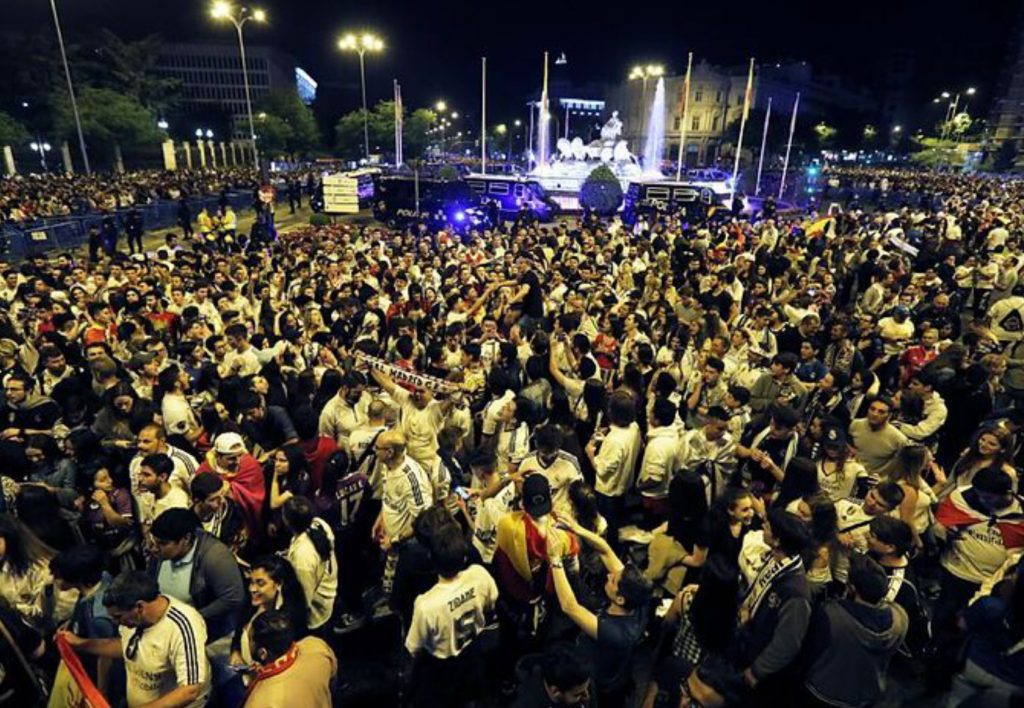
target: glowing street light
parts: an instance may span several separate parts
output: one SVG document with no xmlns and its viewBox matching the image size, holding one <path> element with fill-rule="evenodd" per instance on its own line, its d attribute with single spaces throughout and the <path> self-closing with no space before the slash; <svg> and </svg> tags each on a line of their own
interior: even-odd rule
<svg viewBox="0 0 1024 708">
<path fill-rule="evenodd" d="M 212 139 L 214 136 L 214 132 L 210 129 L 205 130 L 205 135 L 207 139 Z"/>
<path fill-rule="evenodd" d="M 451 115 L 452 120 L 460 118 L 458 112 L 452 112 Z"/>
<path fill-rule="evenodd" d="M 225 20 L 229 21 L 235 26 L 238 39 L 248 119 L 250 130 L 250 137 L 252 141 L 254 161 L 258 168 L 260 166 L 252 109 L 250 87 L 248 76 L 243 30 L 244 25 L 250 21 L 262 24 L 267 22 L 267 13 L 261 9 L 251 9 L 247 7 L 235 8 L 231 3 L 224 0 L 218 0 L 211 5 L 210 13 L 212 18 L 219 21 Z M 212 131 L 208 131 L 210 137 L 212 137 Z"/>
<path fill-rule="evenodd" d="M 895 134 L 899 134 L 902 130 L 902 126 L 898 125 L 896 125 L 892 127 L 892 132 Z"/>
<path fill-rule="evenodd" d="M 35 152 L 39 153 L 42 168 L 45 173 L 47 170 L 45 154 L 51 150 L 51 145 L 47 142 L 39 141 L 37 142 L 32 142 L 29 147 Z"/>
<path fill-rule="evenodd" d="M 198 138 L 202 138 L 204 133 L 204 132 L 201 128 L 197 128 L 195 132 L 195 136 Z"/>
<path fill-rule="evenodd" d="M 439 112 L 443 112 L 443 111 L 447 110 L 447 103 L 443 100 L 439 100 L 435 105 L 435 109 Z"/>
<path fill-rule="evenodd" d="M 169 126 L 168 122 L 166 120 L 162 119 L 157 122 L 157 127 L 162 130 L 167 130 Z"/>
<path fill-rule="evenodd" d="M 360 68 L 364 137 L 364 157 L 369 159 L 368 124 L 368 115 L 366 95 L 365 66 L 365 52 L 378 52 L 384 49 L 383 40 L 370 33 L 364 33 L 358 36 L 353 33 L 348 33 L 338 40 L 338 48 L 342 51 L 353 51 L 358 53 Z"/>
</svg>

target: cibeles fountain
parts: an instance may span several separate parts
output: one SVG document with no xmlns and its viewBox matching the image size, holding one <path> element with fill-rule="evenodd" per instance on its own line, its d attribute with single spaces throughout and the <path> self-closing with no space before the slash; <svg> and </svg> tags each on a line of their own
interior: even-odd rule
<svg viewBox="0 0 1024 708">
<path fill-rule="evenodd" d="M 623 126 L 618 111 L 614 111 L 600 131 L 600 138 L 587 144 L 579 137 L 571 139 L 561 138 L 556 142 L 554 155 L 544 155 L 543 148 L 548 142 L 539 136 L 537 142 L 542 149 L 536 157 L 536 165 L 529 174 L 538 180 L 545 190 L 561 202 L 577 195 L 583 182 L 598 165 L 605 165 L 616 175 L 625 191 L 631 181 L 656 181 L 666 179 L 660 168 L 664 146 L 665 126 L 665 99 L 664 80 L 658 79 L 647 123 L 648 128 L 642 160 L 632 153 L 626 140 L 622 138 Z M 542 118 L 538 123 L 538 132 L 550 130 L 549 122 Z"/>
</svg>

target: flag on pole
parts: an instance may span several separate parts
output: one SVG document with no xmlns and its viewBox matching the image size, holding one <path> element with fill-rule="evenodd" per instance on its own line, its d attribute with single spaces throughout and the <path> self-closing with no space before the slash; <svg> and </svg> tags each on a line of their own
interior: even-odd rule
<svg viewBox="0 0 1024 708">
<path fill-rule="evenodd" d="M 687 108 L 690 90 L 693 54 L 689 51 L 688 55 L 687 70 L 685 75 L 682 95 L 680 101 L 680 140 L 677 164 L 676 180 L 680 182 L 682 175 L 682 171 L 685 160 L 687 119 Z"/>
<path fill-rule="evenodd" d="M 742 118 L 744 121 L 748 119 L 750 109 L 752 102 L 753 87 L 754 67 L 754 59 L 751 57 L 745 91 Z"/>
</svg>

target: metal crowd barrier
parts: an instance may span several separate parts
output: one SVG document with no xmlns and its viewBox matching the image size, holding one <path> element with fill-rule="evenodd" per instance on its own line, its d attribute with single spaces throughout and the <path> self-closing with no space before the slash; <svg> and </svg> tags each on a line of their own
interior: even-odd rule
<svg viewBox="0 0 1024 708">
<path fill-rule="evenodd" d="M 50 251 L 73 249 L 86 245 L 90 228 L 100 228 L 105 215 L 95 212 L 87 214 L 45 218 L 22 226 L 6 225 L 0 226 L 0 258 L 9 262 L 13 262 Z M 176 227 L 178 202 L 174 200 L 158 200 L 152 203 L 138 207 L 143 219 L 144 230 L 148 231 Z M 227 201 L 235 211 L 240 212 L 251 207 L 253 198 L 250 190 L 227 192 Z M 194 220 L 204 206 L 212 212 L 218 207 L 220 195 L 187 199 Z M 111 212 L 117 223 L 119 239 L 123 239 L 125 221 L 131 208 L 125 208 Z"/>
</svg>

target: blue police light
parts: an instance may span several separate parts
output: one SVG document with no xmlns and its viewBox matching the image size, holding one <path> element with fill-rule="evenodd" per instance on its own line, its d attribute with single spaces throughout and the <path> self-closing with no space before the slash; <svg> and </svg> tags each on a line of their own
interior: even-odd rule
<svg viewBox="0 0 1024 708">
<path fill-rule="evenodd" d="M 820 173 L 820 168 L 812 165 L 813 166 L 809 166 L 807 172 L 809 177 L 815 177 Z"/>
<path fill-rule="evenodd" d="M 466 216 L 465 212 L 461 211 L 457 211 L 454 215 L 455 222 L 462 222 L 465 220 Z"/>
</svg>

